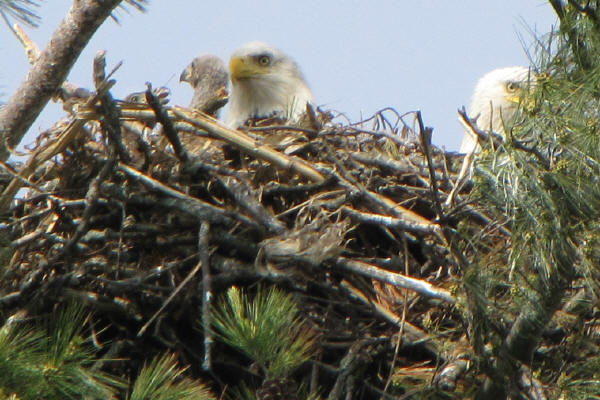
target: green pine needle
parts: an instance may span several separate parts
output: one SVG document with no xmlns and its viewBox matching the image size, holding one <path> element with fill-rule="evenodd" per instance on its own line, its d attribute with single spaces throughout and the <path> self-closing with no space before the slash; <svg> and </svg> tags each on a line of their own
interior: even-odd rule
<svg viewBox="0 0 600 400">
<path fill-rule="evenodd" d="M 178 368 L 174 354 L 154 358 L 149 365 L 144 367 L 137 378 L 133 387 L 129 400 L 205 400 L 216 399 L 205 386 L 197 381 L 181 377 L 185 369 Z"/>
<path fill-rule="evenodd" d="M 7 324 L 0 329 L 0 387 L 5 395 L 13 394 L 20 399 L 112 399 L 118 387 L 123 387 L 119 380 L 100 372 L 94 372 L 90 368 L 96 360 L 91 349 L 86 346 L 81 335 L 81 329 L 87 318 L 82 308 L 72 305 L 52 315 L 47 322 L 34 331 L 31 327 L 20 327 L 15 323 Z"/>
<path fill-rule="evenodd" d="M 27 0 L 0 0 L 0 14 L 8 24 L 8 16 L 11 16 L 30 26 L 35 27 L 39 26 L 40 16 L 32 10 L 36 7 L 39 7 L 39 1 Z"/>
<path fill-rule="evenodd" d="M 45 384 L 42 372 L 38 367 L 42 363 L 42 358 L 39 352 L 40 343 L 42 335 L 31 330 L 22 329 L 18 329 L 16 324 L 7 324 L 0 329 L 0 386 L 5 395 L 19 393 L 19 398 L 28 399 L 32 399 L 43 390 Z"/>
<path fill-rule="evenodd" d="M 40 348 L 43 359 L 40 367 L 49 392 L 58 398 L 101 398 L 105 399 L 114 398 L 115 387 L 123 386 L 118 380 L 101 372 L 94 372 L 90 368 L 96 360 L 95 356 L 91 348 L 85 345 L 85 340 L 81 335 L 81 330 L 86 324 L 88 316 L 81 306 L 73 304 L 51 316 L 46 323 L 47 334 L 40 342 Z"/>
<path fill-rule="evenodd" d="M 269 377 L 285 377 L 301 364 L 309 359 L 313 353 L 316 336 L 315 332 L 308 328 L 304 319 L 298 316 L 298 310 L 292 296 L 276 288 L 265 289 L 260 288 L 253 300 L 243 293 L 237 287 L 233 287 L 228 290 L 226 298 L 222 300 L 213 315 L 213 321 L 221 340 L 244 353 L 256 362 Z"/>
</svg>

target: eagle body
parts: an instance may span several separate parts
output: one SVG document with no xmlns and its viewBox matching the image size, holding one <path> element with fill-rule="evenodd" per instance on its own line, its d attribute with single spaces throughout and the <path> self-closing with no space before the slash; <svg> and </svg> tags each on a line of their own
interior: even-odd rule
<svg viewBox="0 0 600 400">
<path fill-rule="evenodd" d="M 232 89 L 226 123 L 236 129 L 250 119 L 273 117 L 294 121 L 298 119 L 306 110 L 306 104 L 312 102 L 313 98 L 312 93 L 305 81 L 295 61 L 277 49 L 261 42 L 250 42 L 234 52 L 230 60 L 229 69 Z"/>
<path fill-rule="evenodd" d="M 490 131 L 506 137 L 505 125 L 510 123 L 518 107 L 522 91 L 527 88 L 531 76 L 529 68 L 519 66 L 496 69 L 484 75 L 478 82 L 475 88 L 468 111 L 469 118 L 476 118 L 477 128 L 484 131 Z M 479 152 L 480 148 L 477 139 L 472 132 L 466 131 L 459 152 L 467 153 L 474 151 Z"/>
</svg>

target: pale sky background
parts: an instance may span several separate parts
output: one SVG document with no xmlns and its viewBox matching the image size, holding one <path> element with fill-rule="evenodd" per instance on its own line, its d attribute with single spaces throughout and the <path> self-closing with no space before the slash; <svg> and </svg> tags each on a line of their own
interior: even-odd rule
<svg viewBox="0 0 600 400">
<path fill-rule="evenodd" d="M 343 112 L 354 122 L 385 107 L 392 107 L 401 113 L 421 109 L 425 124 L 434 128 L 433 142 L 450 150 L 458 149 L 462 135 L 455 110 L 468 103 L 477 79 L 486 72 L 499 67 L 530 64 L 524 47 L 534 42 L 531 31 L 544 36 L 556 23 L 556 16 L 546 0 L 427 0 L 417 1 L 395 0 L 308 0 L 296 1 L 274 0 L 222 0 L 218 1 L 184 0 L 152 0 L 144 14 L 131 8 L 116 11 L 120 25 L 108 19 L 99 29 L 72 70 L 68 80 L 92 90 L 92 59 L 98 50 L 107 50 L 107 71 L 120 61 L 125 62 L 114 77 L 118 82 L 112 91 L 113 97 L 120 98 L 131 92 L 145 90 L 145 81 L 172 89 L 171 104 L 187 105 L 191 98 L 191 88 L 178 80 L 180 73 L 195 56 L 205 53 L 213 53 L 227 60 L 232 52 L 247 41 L 260 40 L 276 46 L 297 60 L 313 92 L 317 104 Z M 26 75 L 29 65 L 23 49 L 4 24 L 0 22 L 0 99 L 7 101 Z M 72 4 L 72 0 L 46 0 L 39 10 L 43 22 L 38 29 L 25 28 L 40 47 L 44 46 Z M 51 103 L 34 125 L 27 139 L 32 142 L 32 135 L 49 127 L 63 115 L 61 107 Z"/>
</svg>

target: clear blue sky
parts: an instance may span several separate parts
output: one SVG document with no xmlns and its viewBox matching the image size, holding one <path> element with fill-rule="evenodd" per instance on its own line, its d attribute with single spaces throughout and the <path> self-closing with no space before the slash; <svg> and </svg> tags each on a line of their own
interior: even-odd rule
<svg viewBox="0 0 600 400">
<path fill-rule="evenodd" d="M 486 72 L 497 67 L 530 64 L 523 46 L 534 42 L 530 30 L 542 35 L 548 32 L 557 19 L 546 0 L 438 0 L 416 1 L 388 0 L 312 0 L 294 1 L 272 0 L 225 0 L 215 1 L 155 0 L 150 2 L 147 13 L 142 14 L 131 8 L 116 12 L 120 25 L 108 20 L 98 31 L 71 72 L 69 80 L 84 87 L 93 88 L 91 75 L 93 55 L 100 50 L 107 50 L 108 69 L 121 60 L 125 63 L 115 76 L 118 82 L 112 93 L 117 98 L 133 91 L 144 90 L 146 80 L 157 86 L 168 86 L 172 92 L 172 104 L 187 105 L 191 97 L 191 88 L 178 82 L 179 74 L 194 57 L 203 53 L 213 53 L 227 60 L 233 51 L 248 40 L 261 40 L 276 46 L 297 60 L 314 93 L 317 103 L 343 112 L 354 121 L 385 107 L 393 107 L 401 113 L 421 109 L 426 124 L 434 128 L 434 143 L 452 150 L 459 148 L 462 131 L 457 119 L 456 109 L 467 104 L 477 79 Z M 0 92 L 6 102 L 27 73 L 28 65 L 23 49 L 4 24 L 0 24 Z M 42 48 L 72 3 L 67 0 L 48 0 L 38 9 L 43 19 L 40 29 L 26 29 Z M 52 125 L 63 113 L 59 106 L 51 104 L 37 121 L 28 137 Z"/>
</svg>

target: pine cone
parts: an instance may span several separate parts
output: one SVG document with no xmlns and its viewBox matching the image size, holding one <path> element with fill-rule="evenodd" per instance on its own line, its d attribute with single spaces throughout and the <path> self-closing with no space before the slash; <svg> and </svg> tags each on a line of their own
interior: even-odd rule
<svg viewBox="0 0 600 400">
<path fill-rule="evenodd" d="M 257 400 L 298 400 L 297 391 L 297 386 L 295 382 L 289 379 L 282 378 L 280 379 L 266 379 L 261 386 L 256 392 Z"/>
</svg>

